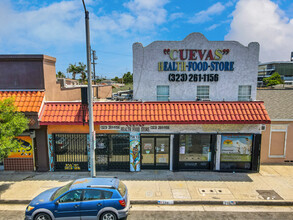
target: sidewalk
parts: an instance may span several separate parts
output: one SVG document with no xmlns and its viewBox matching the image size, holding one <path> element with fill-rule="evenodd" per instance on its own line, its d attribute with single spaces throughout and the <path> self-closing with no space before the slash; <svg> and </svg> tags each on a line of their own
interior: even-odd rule
<svg viewBox="0 0 293 220">
<path fill-rule="evenodd" d="M 174 172 L 163 170 L 145 170 L 137 173 L 125 172 L 97 172 L 97 176 L 116 176 L 124 182 L 127 186 L 132 204 L 158 204 L 158 200 L 162 203 L 187 204 L 221 204 L 266 205 L 293 205 L 293 166 L 277 165 L 262 165 L 259 173 L 228 173 L 191 171 L 181 172 Z M 44 173 L 30 172 L 22 172 L 0 171 L 0 203 L 23 204 L 28 204 L 30 200 L 42 192 L 53 187 L 63 186 L 70 181 L 78 178 L 89 177 L 89 172 L 48 172 Z"/>
</svg>

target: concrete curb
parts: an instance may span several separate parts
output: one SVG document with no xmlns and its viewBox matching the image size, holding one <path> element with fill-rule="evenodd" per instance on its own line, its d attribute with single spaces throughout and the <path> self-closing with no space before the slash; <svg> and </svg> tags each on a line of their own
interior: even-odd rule
<svg viewBox="0 0 293 220">
<path fill-rule="evenodd" d="M 200 200 L 159 200 L 161 201 L 155 200 L 131 200 L 130 204 L 135 205 L 215 205 L 222 206 L 220 205 L 231 206 L 236 206 L 234 205 L 243 206 L 293 206 L 293 201 L 272 200 L 260 201 L 227 201 L 222 200 L 216 201 L 208 200 L 204 201 Z M 0 204 L 23 205 L 27 205 L 29 204 L 31 200 L 0 200 Z"/>
<path fill-rule="evenodd" d="M 24 205 L 28 205 L 29 204 L 31 200 L 0 200 L 0 204 L 14 204 L 15 205 L 19 204 Z"/>
<path fill-rule="evenodd" d="M 154 200 L 131 200 L 130 204 L 135 205 L 222 205 L 231 206 L 235 205 L 246 206 L 293 206 L 293 201 L 284 201 L 280 200 L 278 201 L 274 200 L 264 201 L 233 201 L 221 200 L 217 201 L 209 200 L 204 201 L 202 200 L 160 200 L 162 201 Z"/>
</svg>

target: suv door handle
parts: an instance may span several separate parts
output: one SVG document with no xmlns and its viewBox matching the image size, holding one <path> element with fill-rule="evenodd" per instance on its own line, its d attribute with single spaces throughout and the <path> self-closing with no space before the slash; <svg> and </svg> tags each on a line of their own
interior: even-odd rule
<svg viewBox="0 0 293 220">
<path fill-rule="evenodd" d="M 79 207 L 79 205 L 74 205 L 75 208 Z"/>
<path fill-rule="evenodd" d="M 98 203 L 97 206 L 102 206 L 102 203 Z"/>
</svg>

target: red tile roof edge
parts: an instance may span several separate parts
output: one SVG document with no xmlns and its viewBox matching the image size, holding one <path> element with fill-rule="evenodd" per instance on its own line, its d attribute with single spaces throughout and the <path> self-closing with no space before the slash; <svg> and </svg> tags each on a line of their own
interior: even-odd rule
<svg viewBox="0 0 293 220">
<path fill-rule="evenodd" d="M 14 98 L 15 100 L 15 107 L 16 105 L 18 111 L 26 113 L 39 113 L 41 109 L 42 105 L 44 101 L 45 92 L 42 90 L 35 90 L 31 91 L 23 90 L 2 90 L 4 91 L 0 91 L 0 100 L 2 100 L 8 98 Z"/>
<path fill-rule="evenodd" d="M 130 104 L 134 105 L 141 104 L 147 105 L 152 104 L 160 105 L 161 104 L 183 104 L 188 104 L 199 105 L 199 108 L 190 109 L 185 107 L 181 108 L 171 106 L 167 111 L 174 111 L 172 116 L 166 114 L 166 112 L 163 115 L 155 114 L 157 110 L 155 105 L 149 109 L 143 110 L 139 116 L 136 112 L 141 110 L 139 109 L 127 109 L 127 114 L 131 111 L 136 111 L 135 115 L 125 115 L 117 114 L 117 111 L 121 111 L 126 110 L 121 108 L 112 114 L 95 114 L 94 117 L 100 119 L 94 123 L 96 124 L 115 125 L 113 124 L 122 125 L 165 124 L 270 124 L 270 119 L 262 101 L 241 102 L 235 101 L 224 102 L 222 101 L 213 102 L 209 101 L 204 102 L 188 101 L 182 101 L 170 102 L 166 102 L 95 102 L 93 106 L 104 106 L 98 112 L 105 111 L 112 105 L 120 105 L 125 108 L 125 106 Z M 86 107 L 80 103 L 82 102 L 46 102 L 42 110 L 40 117 L 40 125 L 65 124 L 71 125 L 76 124 L 86 124 L 88 122 L 82 123 L 82 118 L 81 111 Z M 228 106 L 228 109 L 219 109 L 220 106 L 216 106 L 216 109 L 212 106 L 212 109 L 209 105 L 213 105 L 233 104 L 244 105 L 245 109 L 239 109 L 239 106 Z M 202 109 L 201 104 L 208 104 L 207 109 Z M 85 115 L 85 120 L 89 120 L 86 108 Z M 56 105 L 61 108 L 57 110 L 51 105 Z M 183 112 L 188 112 L 190 115 L 182 116 Z M 78 106 L 70 111 L 69 106 Z M 195 111 L 200 112 L 201 113 L 194 117 Z M 47 107 L 49 113 L 44 115 Z M 229 111 L 232 111 L 234 114 L 230 116 Z M 238 110 L 242 113 L 239 117 Z M 260 104 L 262 105 L 252 106 L 255 104 Z M 158 111 L 162 113 L 162 109 Z M 214 114 L 215 110 L 218 114 Z M 71 111 L 71 115 L 67 113 Z M 203 116 L 205 120 L 201 120 Z M 108 112 L 113 112 L 112 109 Z"/>
<path fill-rule="evenodd" d="M 140 104 L 138 103 L 145 104 L 170 104 L 174 103 L 183 104 L 206 104 L 225 104 L 223 103 L 232 104 L 236 104 L 255 103 L 255 104 L 259 103 L 261 104 L 265 102 L 261 101 L 130 101 L 132 102 L 123 101 L 119 102 L 115 101 L 116 102 L 94 102 L 94 104 Z M 59 102 L 51 101 L 46 101 L 46 104 L 81 104 L 81 102 L 71 101 L 57 101 Z"/>
</svg>

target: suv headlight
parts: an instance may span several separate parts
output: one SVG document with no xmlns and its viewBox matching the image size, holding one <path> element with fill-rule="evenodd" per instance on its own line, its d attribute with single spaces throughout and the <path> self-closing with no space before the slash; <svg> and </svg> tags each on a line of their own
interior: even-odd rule
<svg viewBox="0 0 293 220">
<path fill-rule="evenodd" d="M 32 210 L 36 207 L 31 206 L 27 206 L 27 209 L 25 210 L 30 211 Z"/>
</svg>

